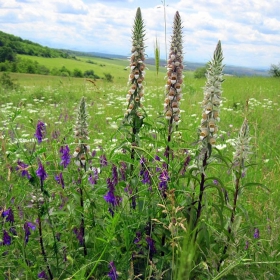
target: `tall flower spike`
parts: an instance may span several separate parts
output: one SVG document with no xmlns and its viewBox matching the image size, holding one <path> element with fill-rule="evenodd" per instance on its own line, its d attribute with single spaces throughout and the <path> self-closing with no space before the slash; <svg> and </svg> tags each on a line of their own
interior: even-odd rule
<svg viewBox="0 0 280 280">
<path fill-rule="evenodd" d="M 182 92 L 183 74 L 182 76 L 183 68 L 183 60 L 182 25 L 181 18 L 178 11 L 177 11 L 174 17 L 173 28 L 173 34 L 171 38 L 171 45 L 169 54 L 169 58 L 167 62 L 167 73 L 166 96 L 164 108 L 165 110 L 165 116 L 168 121 L 170 125 L 174 124 L 177 126 L 180 120 L 180 111 L 179 107 L 182 96 Z"/>
<path fill-rule="evenodd" d="M 208 68 L 206 76 L 207 78 L 206 84 L 204 88 L 204 98 L 202 104 L 203 108 L 202 117 L 199 136 L 204 148 L 209 147 L 208 145 L 215 146 L 216 142 L 218 128 L 217 124 L 220 120 L 219 115 L 219 109 L 221 101 L 221 97 L 222 93 L 221 85 L 223 81 L 223 69 L 224 65 L 222 65 L 223 58 L 223 54 L 221 44 L 219 40 L 212 59 L 208 64 Z"/>
<path fill-rule="evenodd" d="M 89 145 L 86 144 L 86 141 L 89 139 L 88 134 L 88 126 L 87 121 L 88 115 L 86 109 L 86 105 L 84 97 L 83 96 L 80 102 L 77 114 L 77 119 L 76 124 L 74 130 L 76 141 L 78 144 L 73 155 L 74 160 L 77 165 L 85 168 L 86 161 L 87 155 L 88 154 L 90 149 Z"/>
<path fill-rule="evenodd" d="M 250 153 L 250 147 L 249 143 L 250 139 L 249 134 L 249 128 L 248 121 L 249 120 L 245 119 L 241 127 L 238 138 L 237 139 L 235 144 L 235 148 L 236 150 L 233 159 L 233 170 L 237 172 L 242 176 L 244 175 L 246 171 L 245 164 L 247 160 Z"/>
<path fill-rule="evenodd" d="M 135 16 L 134 25 L 132 33 L 132 46 L 130 60 L 130 72 L 128 84 L 129 84 L 130 88 L 128 91 L 127 98 L 128 103 L 127 110 L 124 121 L 125 122 L 132 124 L 134 133 L 138 133 L 143 123 L 144 113 L 142 109 L 141 99 L 144 95 L 144 90 L 143 83 L 145 75 L 145 66 L 144 62 L 145 58 L 144 39 L 145 34 L 144 25 L 140 8 L 138 8 Z"/>
</svg>

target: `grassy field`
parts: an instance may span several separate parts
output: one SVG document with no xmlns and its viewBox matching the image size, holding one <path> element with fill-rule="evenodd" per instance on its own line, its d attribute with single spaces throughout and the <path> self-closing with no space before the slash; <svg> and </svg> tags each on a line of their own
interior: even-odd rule
<svg viewBox="0 0 280 280">
<path fill-rule="evenodd" d="M 15 90 L 1 89 L 0 132 L 2 140 L 2 153 L 1 158 L 3 187 L 0 192 L 2 207 L 10 207 L 8 201 L 14 197 L 19 209 L 27 209 L 22 205 L 29 196 L 26 192 L 23 198 L 17 197 L 21 184 L 9 167 L 15 164 L 18 157 L 22 157 L 23 150 L 16 148 L 17 138 L 21 144 L 32 140 L 37 121 L 40 120 L 47 124 L 47 138 L 55 142 L 51 144 L 45 142 L 40 155 L 46 162 L 53 160 L 57 148 L 66 141 L 72 150 L 76 147 L 72 134 L 76 116 L 76 110 L 82 96 L 85 98 L 89 115 L 89 146 L 99 152 L 106 152 L 109 161 L 115 163 L 118 159 L 116 149 L 127 137 L 124 131 L 119 129 L 127 106 L 126 95 L 128 90 L 127 81 L 129 72 L 125 68 L 129 63 L 122 60 L 111 60 L 88 57 L 78 57 L 79 60 L 36 58 L 38 62 L 50 68 L 64 66 L 71 70 L 78 68 L 83 71 L 93 69 L 96 74 L 103 78 L 105 72 L 113 74 L 114 82 L 110 83 L 102 79 L 96 80 L 94 84 L 82 78 L 62 77 L 11 73 L 10 75 L 20 86 Z M 232 251 L 231 262 L 243 255 L 233 272 L 235 279 L 279 279 L 280 229 L 279 219 L 280 215 L 279 197 L 280 171 L 280 135 L 279 112 L 280 84 L 279 79 L 263 77 L 243 77 L 225 76 L 222 100 L 219 129 L 218 148 L 226 157 L 231 158 L 235 148 L 230 144 L 237 136 L 245 115 L 247 115 L 250 127 L 251 143 L 250 165 L 243 183 L 256 182 L 260 184 L 249 186 L 241 190 L 238 211 L 240 219 L 233 237 L 237 251 Z M 193 72 L 185 72 L 183 95 L 181 103 L 181 121 L 176 135 L 175 150 L 186 149 L 193 150 L 198 137 L 197 132 L 201 118 L 201 102 L 203 98 L 203 89 L 206 79 L 193 79 Z M 145 90 L 144 107 L 147 113 L 145 128 L 140 136 L 143 147 L 150 153 L 163 147 L 165 143 L 160 137 L 157 143 L 151 136 L 156 131 L 162 131 L 165 77 L 165 69 L 161 68 L 158 77 L 153 66 L 148 66 L 144 86 Z M 109 217 L 104 214 L 108 209 L 101 201 L 105 191 L 105 179 L 96 187 L 94 195 L 99 195 L 94 201 L 99 207 L 96 223 L 99 231 L 107 223 L 108 234 L 94 239 L 96 243 L 89 245 L 97 251 L 91 255 L 101 261 L 107 257 L 109 263 L 111 253 L 116 258 L 116 262 L 123 270 L 121 279 L 125 279 L 124 259 L 120 257 L 126 246 L 113 250 L 114 246 L 118 248 L 118 237 L 117 228 L 123 234 L 132 235 L 129 230 L 125 232 L 109 223 Z M 68 277 L 93 260 L 84 262 L 74 247 L 66 248 L 69 252 L 66 266 L 69 271 Z M 230 196 L 233 188 L 231 176 L 226 169 L 213 166 L 209 172 L 224 181 Z M 25 268 L 25 263 L 21 263 L 21 271 L 27 270 L 26 279 L 37 279 L 34 271 L 40 269 L 34 264 Z M 3 252 L 1 269 L 7 264 L 13 271 L 18 261 L 8 262 Z M 67 212 L 70 218 L 69 224 L 77 222 L 73 216 L 71 203 Z M 21 253 L 27 258 L 32 258 L 23 244 Z M 260 230 L 260 238 L 256 240 L 252 237 L 256 228 Z M 250 250 L 244 251 L 245 243 L 250 242 Z M 96 279 L 109 279 L 97 273 Z M 28 192 L 29 185 L 25 183 L 23 189 Z M 247 101 L 249 105 L 249 113 L 245 111 Z M 111 244 L 101 239 L 109 237 Z M 92 60 L 95 64 L 86 63 L 86 60 Z M 20 250 L 14 247 L 14 255 Z M 111 170 L 105 170 L 103 174 L 108 174 Z M 30 218 L 31 214 L 26 214 L 25 219 Z M 118 223 L 116 216 L 112 223 Z M 103 270 L 108 266 L 100 264 Z M 16 274 L 9 274 L 19 277 L 20 273 Z M 55 134 L 60 135 L 56 141 Z M 32 240 L 30 246 L 35 246 Z M 86 279 L 81 277 L 72 279 Z M 64 228 L 59 224 L 59 229 Z M 77 262 L 73 264 L 71 259 Z M 124 221 L 121 226 L 125 227 Z M 54 168 L 51 164 L 50 169 Z"/>
</svg>

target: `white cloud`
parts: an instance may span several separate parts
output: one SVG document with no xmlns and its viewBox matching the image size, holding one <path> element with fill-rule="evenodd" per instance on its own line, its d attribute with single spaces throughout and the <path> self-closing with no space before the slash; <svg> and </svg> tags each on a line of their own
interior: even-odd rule
<svg viewBox="0 0 280 280">
<path fill-rule="evenodd" d="M 73 1 L 67 0 L 0 0 L 0 30 L 52 47 L 73 49 L 87 51 L 100 51 L 128 55 L 130 50 L 130 43 L 131 31 L 137 7 L 140 5 L 146 28 L 146 36 L 147 54 L 153 57 L 153 48 L 156 36 L 160 43 L 162 56 L 165 57 L 164 8 L 161 1 L 155 2 L 150 0 L 134 1 L 130 0 L 122 1 L 108 0 L 104 1 L 86 0 L 77 0 Z M 268 67 L 272 64 L 280 61 L 279 47 L 280 41 L 280 18 L 278 14 L 279 6 L 279 0 L 264 1 L 260 0 L 237 0 L 233 1 L 227 0 L 174 0 L 167 3 L 166 10 L 167 43 L 169 42 L 171 33 L 174 14 L 178 9 L 183 22 L 185 61 L 206 62 L 210 59 L 215 48 L 217 41 L 221 39 L 225 57 L 225 64 Z"/>
</svg>

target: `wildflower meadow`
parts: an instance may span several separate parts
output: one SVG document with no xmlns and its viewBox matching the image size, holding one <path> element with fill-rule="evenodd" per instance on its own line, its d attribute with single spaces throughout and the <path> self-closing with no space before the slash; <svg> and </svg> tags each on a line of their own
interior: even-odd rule
<svg viewBox="0 0 280 280">
<path fill-rule="evenodd" d="M 174 15 L 166 67 L 159 66 L 159 44 L 155 44 L 156 66 L 146 65 L 145 42 L 146 31 L 144 15 L 138 7 L 132 27 L 131 52 L 126 66 L 119 78 L 116 71 L 107 81 L 65 77 L 49 79 L 45 84 L 39 85 L 40 76 L 18 76 L 19 86 L 1 88 L 0 119 L 1 152 L 0 245 L 0 279 L 80 279 L 130 279 L 178 280 L 197 279 L 280 279 L 279 172 L 280 165 L 279 152 L 280 145 L 279 106 L 280 88 L 279 79 L 270 77 L 237 77 L 224 75 L 224 58 L 222 41 L 209 48 L 209 62 L 205 79 L 194 79 L 191 72 L 184 70 L 184 59 L 189 51 L 183 48 L 183 39 L 187 42 L 179 11 Z"/>
</svg>

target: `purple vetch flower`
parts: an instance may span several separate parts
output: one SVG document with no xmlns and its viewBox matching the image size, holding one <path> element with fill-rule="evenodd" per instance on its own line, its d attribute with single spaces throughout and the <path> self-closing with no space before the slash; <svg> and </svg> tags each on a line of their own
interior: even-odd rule
<svg viewBox="0 0 280 280">
<path fill-rule="evenodd" d="M 41 143 L 45 135 L 46 131 L 46 127 L 45 123 L 41 122 L 43 121 L 38 121 L 35 134 L 34 135 L 37 139 L 39 144 Z"/>
<path fill-rule="evenodd" d="M 112 167 L 112 182 L 114 185 L 115 187 L 118 183 L 118 173 L 117 168 L 114 164 Z"/>
<path fill-rule="evenodd" d="M 164 198 L 165 196 L 166 198 L 166 191 L 168 187 L 168 181 L 170 180 L 167 169 L 163 168 L 161 171 L 160 175 L 159 176 L 159 181 L 160 179 L 159 185 L 159 189 L 161 192 Z"/>
<path fill-rule="evenodd" d="M 38 273 L 38 277 L 39 279 L 43 279 L 47 280 L 48 278 L 48 277 L 45 271 L 40 271 L 42 272 Z"/>
<path fill-rule="evenodd" d="M 13 224 L 14 222 L 14 216 L 13 212 L 11 208 L 8 208 L 8 209 L 2 212 L 2 217 L 5 218 L 6 222 L 9 222 Z"/>
<path fill-rule="evenodd" d="M 255 228 L 254 233 L 254 238 L 257 239 L 260 237 L 259 229 L 257 228 Z"/>
<path fill-rule="evenodd" d="M 61 146 L 60 151 L 61 156 L 61 160 L 60 164 L 65 168 L 70 164 L 70 158 L 71 158 L 70 154 L 70 150 L 68 146 L 68 145 L 64 146 Z"/>
<path fill-rule="evenodd" d="M 121 162 L 120 165 L 120 172 L 121 180 L 126 181 L 126 176 L 127 164 L 125 162 Z"/>
<path fill-rule="evenodd" d="M 136 244 L 138 244 L 141 240 L 141 232 L 136 232 L 136 237 L 133 242 Z"/>
<path fill-rule="evenodd" d="M 93 150 L 91 154 L 92 157 L 95 157 L 96 155 L 96 150 Z"/>
<path fill-rule="evenodd" d="M 36 227 L 33 223 L 29 222 L 25 222 L 24 224 L 25 238 L 25 244 L 27 244 L 29 240 L 29 236 L 31 235 L 30 229 L 34 231 L 36 228 Z"/>
<path fill-rule="evenodd" d="M 147 235 L 146 240 L 148 247 L 150 259 L 151 259 L 154 254 L 156 253 L 155 242 L 149 235 L 148 237 Z"/>
<path fill-rule="evenodd" d="M 6 230 L 3 230 L 3 242 L 0 243 L 2 245 L 11 245 L 11 237 Z"/>
<path fill-rule="evenodd" d="M 246 240 L 244 249 L 247 250 L 249 249 L 249 241 L 247 241 Z"/>
<path fill-rule="evenodd" d="M 108 162 L 106 156 L 104 155 L 106 154 L 100 156 L 100 163 L 101 167 L 104 167 L 108 165 Z"/>
<path fill-rule="evenodd" d="M 83 246 L 84 242 L 83 236 L 83 232 L 82 230 L 75 227 L 73 230 L 73 231 L 77 238 L 81 246 Z"/>
<path fill-rule="evenodd" d="M 18 159 L 17 164 L 16 170 L 20 172 L 21 172 L 21 176 L 24 177 L 28 178 L 26 179 L 31 179 L 31 176 L 28 171 L 29 165 L 19 160 Z"/>
<path fill-rule="evenodd" d="M 60 174 L 55 176 L 55 181 L 56 179 L 57 183 L 61 185 L 64 190 L 64 186 L 65 187 L 63 175 L 61 171 Z"/>
<path fill-rule="evenodd" d="M 118 278 L 118 274 L 117 273 L 116 268 L 113 261 L 109 263 L 109 266 L 110 270 L 108 274 L 107 274 L 109 278 L 110 276 L 111 280 L 116 280 Z"/>
<path fill-rule="evenodd" d="M 90 170 L 92 171 L 89 175 L 88 180 L 90 184 L 94 185 L 96 184 L 99 177 L 98 175 L 99 173 L 99 169 L 94 167 L 91 167 Z"/>
<path fill-rule="evenodd" d="M 121 201 L 122 200 L 120 196 L 115 196 L 115 187 L 111 179 L 109 177 L 107 180 L 107 185 L 108 189 L 109 189 L 107 193 L 104 197 L 105 201 L 110 204 L 114 209 L 114 207 L 119 205 Z M 109 211 L 112 215 L 113 217 L 114 213 L 113 209 L 109 208 Z"/>
<path fill-rule="evenodd" d="M 39 162 L 39 165 L 37 171 L 36 169 L 36 174 L 40 179 L 42 183 L 45 179 L 46 181 L 47 175 L 41 162 Z"/>
</svg>

